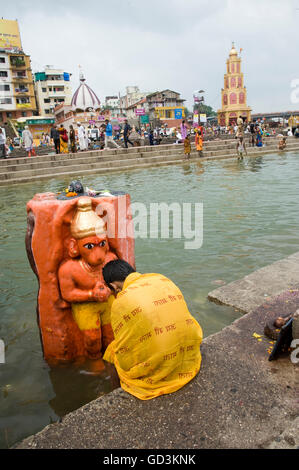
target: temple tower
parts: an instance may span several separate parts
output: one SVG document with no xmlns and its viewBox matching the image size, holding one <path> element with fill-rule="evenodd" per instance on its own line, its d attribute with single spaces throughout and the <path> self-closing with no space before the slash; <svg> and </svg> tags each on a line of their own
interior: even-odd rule
<svg viewBox="0 0 299 470">
<path fill-rule="evenodd" d="M 241 116 L 249 122 L 251 118 L 251 108 L 247 106 L 247 92 L 244 83 L 243 73 L 241 71 L 241 61 L 233 42 L 232 48 L 229 54 L 229 58 L 227 60 L 227 68 L 226 73 L 224 76 L 224 87 L 221 91 L 221 104 L 222 108 L 218 111 L 218 121 L 219 125 L 224 126 L 235 124 L 239 116 Z"/>
</svg>

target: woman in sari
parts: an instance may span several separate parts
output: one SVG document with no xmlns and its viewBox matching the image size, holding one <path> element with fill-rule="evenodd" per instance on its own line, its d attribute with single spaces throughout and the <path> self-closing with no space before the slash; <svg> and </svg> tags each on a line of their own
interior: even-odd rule
<svg viewBox="0 0 299 470">
<path fill-rule="evenodd" d="M 68 137 L 66 129 L 65 129 L 62 124 L 58 130 L 60 135 L 60 147 L 61 153 L 68 153 Z"/>
<path fill-rule="evenodd" d="M 202 154 L 203 146 L 203 141 L 202 132 L 202 128 L 195 128 L 195 141 L 196 149 L 198 152 L 199 157 L 203 157 L 203 152 Z"/>
<path fill-rule="evenodd" d="M 256 145 L 257 147 L 261 147 L 263 146 L 262 137 L 263 133 L 260 127 L 257 127 L 256 130 Z"/>
<path fill-rule="evenodd" d="M 72 125 L 70 125 L 70 130 L 69 134 L 71 150 L 72 153 L 76 153 L 77 149 L 76 148 L 76 138 L 75 131 Z"/>
</svg>

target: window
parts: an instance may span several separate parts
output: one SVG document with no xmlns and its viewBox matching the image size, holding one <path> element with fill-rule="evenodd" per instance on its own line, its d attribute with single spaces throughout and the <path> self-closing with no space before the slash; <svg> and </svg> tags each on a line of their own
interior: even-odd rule
<svg viewBox="0 0 299 470">
<path fill-rule="evenodd" d="M 46 88 L 42 88 L 42 92 L 46 93 L 45 92 L 48 90 Z"/>
<path fill-rule="evenodd" d="M 64 100 L 65 99 L 62 98 L 58 99 L 58 102 L 64 102 Z"/>
<path fill-rule="evenodd" d="M 46 99 L 44 99 L 44 103 L 50 103 L 50 99 L 48 98 Z"/>
<path fill-rule="evenodd" d="M 7 118 L 12 118 L 12 113 L 11 112 L 7 112 L 7 114 L 6 112 Z"/>
<path fill-rule="evenodd" d="M 245 102 L 245 96 L 243 92 L 242 91 L 239 95 L 239 104 L 244 104 Z"/>
<path fill-rule="evenodd" d="M 12 104 L 12 99 L 10 98 L 0 98 L 0 104 Z"/>
<path fill-rule="evenodd" d="M 5 63 L 5 57 L 0 57 L 0 63 Z"/>
<path fill-rule="evenodd" d="M 29 90 L 26 86 L 22 84 L 18 84 L 16 88 L 15 89 L 16 92 L 19 93 L 25 93 L 29 92 Z"/>
<path fill-rule="evenodd" d="M 50 113 L 49 109 L 45 109 L 45 114 L 49 114 Z"/>
<path fill-rule="evenodd" d="M 49 91 L 52 91 L 52 87 L 49 87 Z"/>
<path fill-rule="evenodd" d="M 17 105 L 18 104 L 23 104 L 30 103 L 30 99 L 27 97 L 24 97 L 20 98 L 16 98 Z"/>
<path fill-rule="evenodd" d="M 0 91 L 10 91 L 10 86 L 5 84 L 3 85 L 4 84 L 0 84 Z"/>
<path fill-rule="evenodd" d="M 237 104 L 237 97 L 236 93 L 231 93 L 230 96 L 230 104 Z"/>
<path fill-rule="evenodd" d="M 22 113 L 22 117 L 26 117 L 27 115 L 27 114 L 24 110 Z"/>
<path fill-rule="evenodd" d="M 8 77 L 8 75 L 7 71 L 0 71 L 0 77 Z"/>
</svg>

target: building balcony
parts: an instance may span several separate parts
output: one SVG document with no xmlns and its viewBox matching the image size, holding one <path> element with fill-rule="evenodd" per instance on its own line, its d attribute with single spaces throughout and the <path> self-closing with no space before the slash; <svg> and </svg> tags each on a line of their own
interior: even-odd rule
<svg viewBox="0 0 299 470">
<path fill-rule="evenodd" d="M 26 63 L 25 60 L 18 57 L 11 57 L 10 60 L 11 67 L 26 67 Z"/>
<path fill-rule="evenodd" d="M 26 87 L 22 88 L 15 88 L 15 93 L 20 94 L 25 94 L 29 93 L 29 89 Z"/>
<path fill-rule="evenodd" d="M 65 92 L 63 91 L 59 91 L 57 92 L 48 92 L 49 99 L 50 98 L 65 98 Z"/>
<path fill-rule="evenodd" d="M 33 104 L 29 102 L 30 103 L 17 103 L 16 105 L 17 109 L 33 109 L 34 107 L 34 105 Z"/>
<path fill-rule="evenodd" d="M 28 82 L 28 77 L 26 76 L 13 75 L 12 78 L 12 82 L 15 82 L 20 80 L 22 81 L 27 80 Z"/>
<path fill-rule="evenodd" d="M 67 85 L 63 79 L 57 79 L 55 80 L 47 80 L 43 82 L 42 82 L 44 86 L 51 87 L 59 87 Z"/>
</svg>

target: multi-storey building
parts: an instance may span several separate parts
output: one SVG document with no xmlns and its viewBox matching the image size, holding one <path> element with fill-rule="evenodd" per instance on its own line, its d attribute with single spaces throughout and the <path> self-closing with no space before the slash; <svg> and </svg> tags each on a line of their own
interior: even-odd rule
<svg viewBox="0 0 299 470">
<path fill-rule="evenodd" d="M 30 56 L 29 56 L 21 52 L 12 53 L 0 48 L 0 119 L 3 123 L 8 119 L 15 119 L 22 117 L 32 116 L 36 111 L 36 105 L 33 81 L 30 63 Z"/>
<path fill-rule="evenodd" d="M 105 99 L 105 106 L 108 107 L 115 108 L 119 108 L 119 97 L 115 95 L 113 96 L 106 96 Z"/>
<path fill-rule="evenodd" d="M 158 91 L 147 95 L 146 100 L 148 104 L 149 118 L 150 122 L 154 122 L 157 120 L 161 121 L 169 127 L 175 127 L 179 125 L 185 117 L 184 104 L 185 100 L 180 97 L 180 93 L 167 89 L 162 91 Z"/>
<path fill-rule="evenodd" d="M 35 89 L 38 107 L 40 116 L 54 117 L 54 107 L 64 103 L 67 106 L 71 104 L 72 92 L 70 82 L 70 74 L 60 69 L 56 69 L 51 66 L 46 66 L 44 71 L 35 73 Z"/>
<path fill-rule="evenodd" d="M 120 108 L 122 112 L 123 116 L 125 113 L 127 108 L 128 108 L 145 97 L 147 93 L 141 92 L 140 93 L 139 87 L 135 86 L 129 86 L 127 87 L 126 88 L 126 95 L 122 96 L 119 100 Z"/>
<path fill-rule="evenodd" d="M 17 21 L 3 20 L 0 20 L 0 34 L 1 38 L 0 47 L 0 121 L 5 122 L 9 119 L 16 119 L 22 117 L 28 117 L 36 114 L 36 104 L 30 59 L 29 55 L 25 54 L 22 48 L 18 25 Z"/>
<path fill-rule="evenodd" d="M 105 108 L 110 111 L 110 115 L 111 119 L 115 119 L 121 117 L 122 113 L 121 114 L 120 104 L 120 100 L 118 96 L 114 95 L 115 96 L 106 96 L 105 99 Z"/>
</svg>

